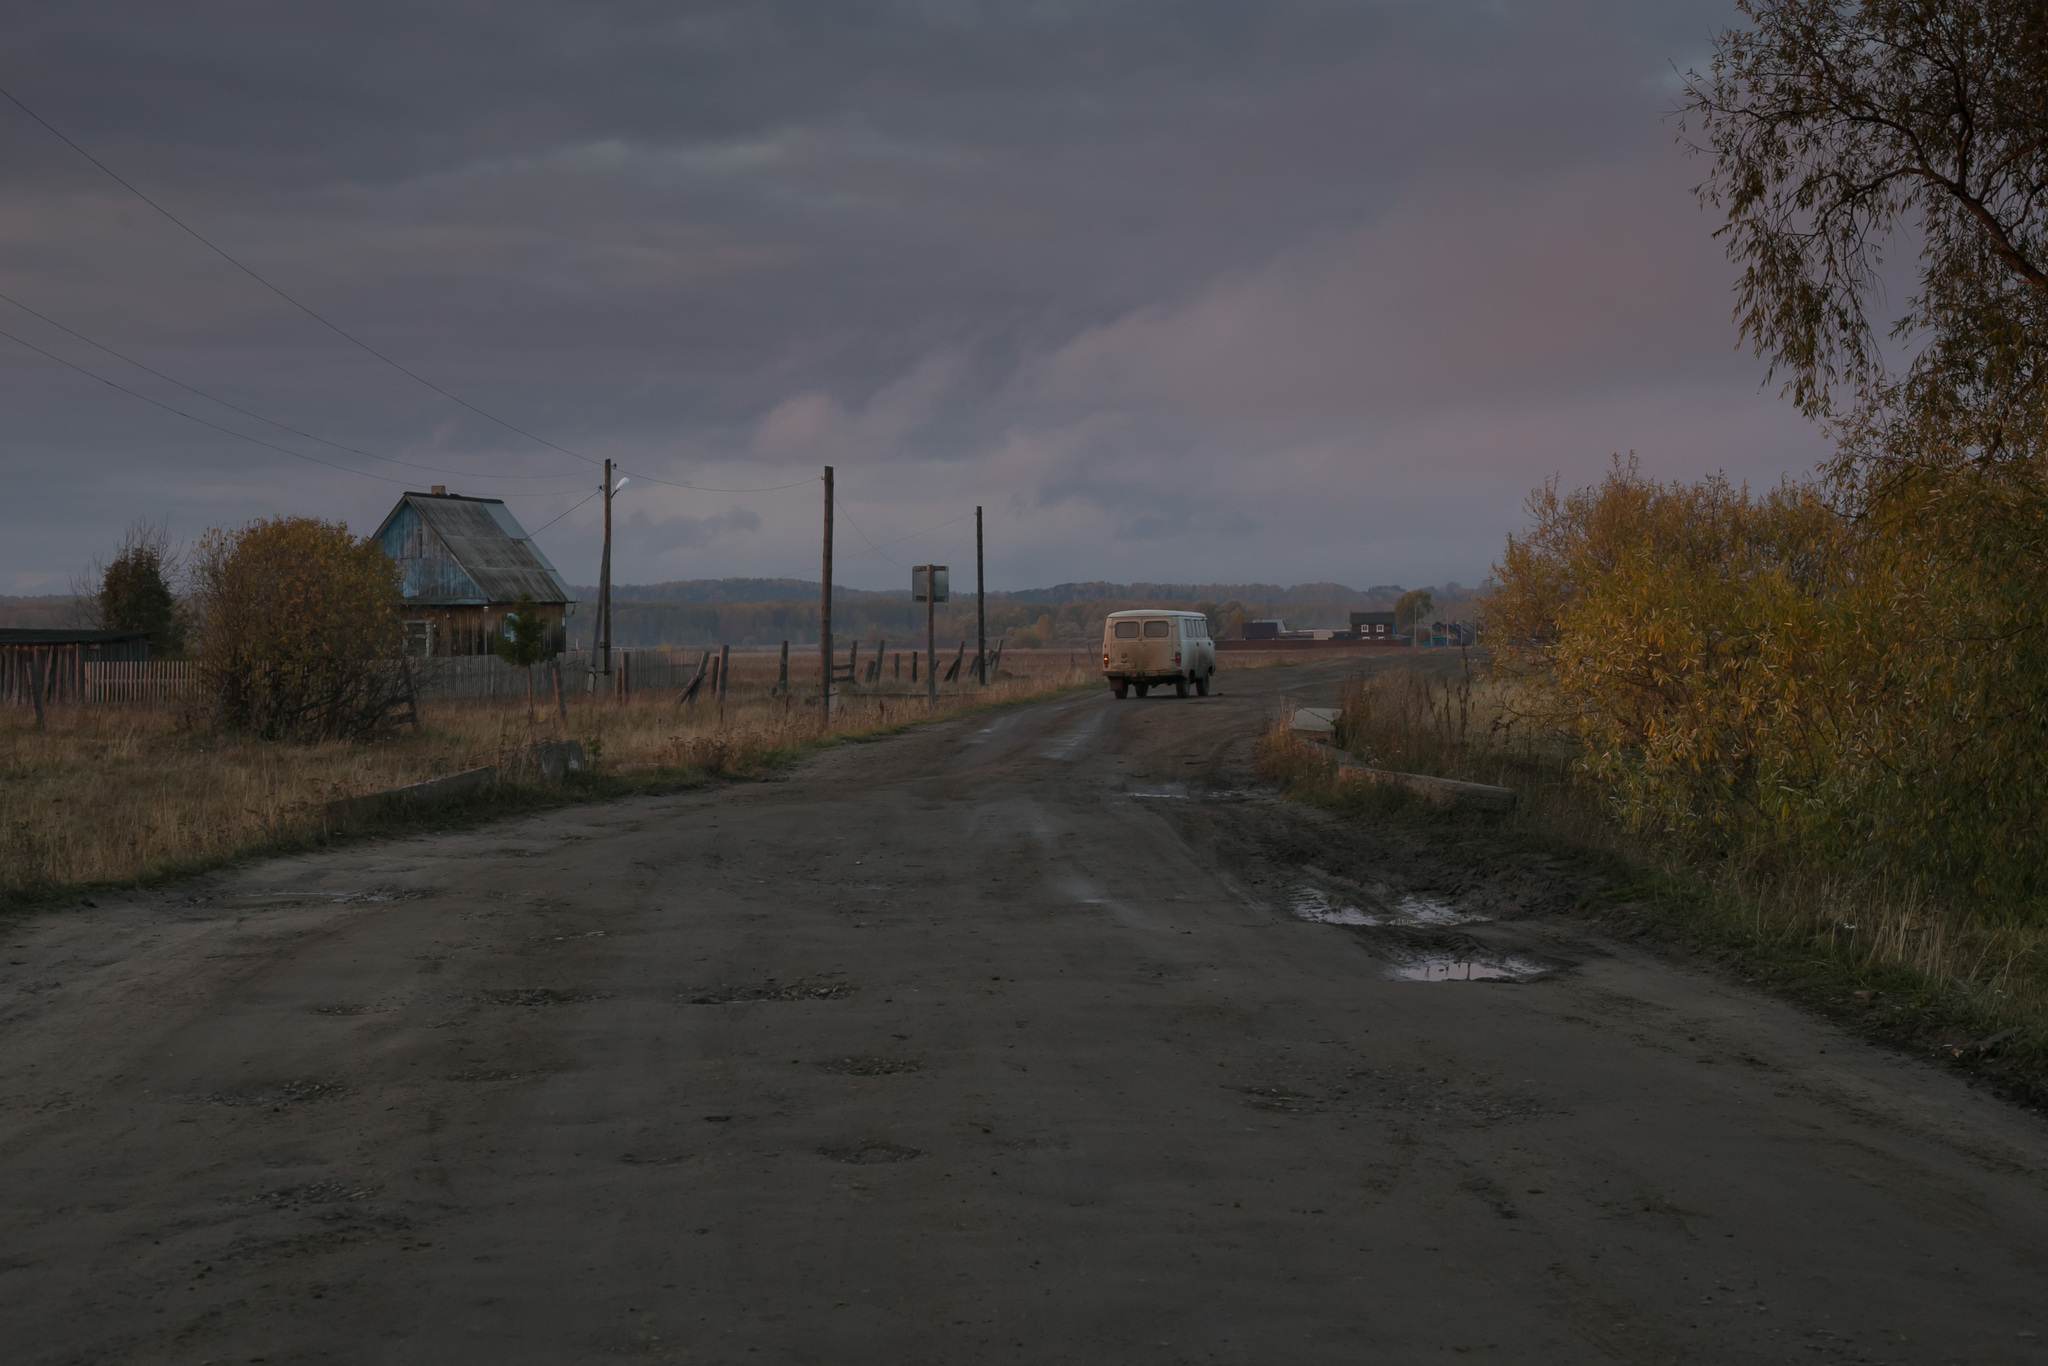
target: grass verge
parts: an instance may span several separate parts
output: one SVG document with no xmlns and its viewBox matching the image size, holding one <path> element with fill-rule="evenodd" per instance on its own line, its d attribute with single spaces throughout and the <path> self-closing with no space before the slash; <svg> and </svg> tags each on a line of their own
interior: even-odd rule
<svg viewBox="0 0 2048 1366">
<path fill-rule="evenodd" d="M 493 701 L 422 703 L 422 723 L 372 744 L 279 744 L 221 731 L 182 709 L 82 706 L 53 709 L 45 730 L 28 715 L 0 721 L 0 910 L 50 905 L 101 891 L 161 884 L 253 857 L 293 852 L 344 840 L 457 826 L 484 818 L 760 776 L 830 745 L 873 739 L 908 728 L 1047 697 L 1095 680 L 1060 666 L 1005 678 L 985 688 L 948 688 L 931 709 L 921 692 L 853 687 L 836 700 L 832 726 L 819 729 L 815 699 L 773 697 L 766 684 L 734 686 L 723 705 L 705 699 L 685 708 L 674 693 L 639 693 L 622 700 L 578 696 L 569 702 L 566 722 L 552 710 Z M 326 804 L 484 765 L 501 766 L 525 743 L 556 737 L 578 739 L 593 762 L 591 771 L 560 785 L 504 780 L 451 803 L 386 809 L 371 819 L 337 824 Z"/>
<path fill-rule="evenodd" d="M 2048 927 L 2019 907 L 1986 906 L 1787 858 L 1769 847 L 1709 852 L 1621 824 L 1603 794 L 1579 773 L 1569 744 L 1518 728 L 1507 695 L 1481 676 L 1443 677 L 1405 669 L 1352 678 L 1345 686 L 1337 737 L 1340 748 L 1377 767 L 1504 785 L 1517 791 L 1516 809 L 1503 817 L 1443 813 L 1398 789 L 1343 780 L 1334 766 L 1276 727 L 1260 741 L 1259 767 L 1289 795 L 1361 821 L 1397 821 L 1470 831 L 1470 837 L 1572 854 L 1599 867 L 1607 890 L 1579 909 L 1609 933 L 1658 943 L 1713 961 L 1742 979 L 1802 1002 L 1868 1036 L 1939 1058 L 2030 1104 L 2048 1107 Z"/>
</svg>

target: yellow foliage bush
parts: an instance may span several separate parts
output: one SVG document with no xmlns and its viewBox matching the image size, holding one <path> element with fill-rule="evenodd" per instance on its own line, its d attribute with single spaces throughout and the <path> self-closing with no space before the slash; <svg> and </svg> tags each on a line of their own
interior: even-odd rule
<svg viewBox="0 0 2048 1366">
<path fill-rule="evenodd" d="M 1487 633 L 1497 671 L 1518 683 L 1518 706 L 1531 718 L 1580 742 L 1582 770 L 1604 788 L 1627 824 L 1722 849 L 1775 849 L 2028 897 L 2041 891 L 2042 800 L 2048 797 L 2048 678 L 2031 607 L 2040 576 L 1955 541 L 1983 498 L 1949 479 L 1903 480 L 1838 501 L 1792 481 L 1759 494 L 1716 477 L 1689 484 L 1648 480 L 1632 461 L 1619 461 L 1599 485 L 1563 494 L 1553 481 L 1530 498 L 1531 530 L 1508 541 L 1487 608 Z"/>
<path fill-rule="evenodd" d="M 344 525 L 291 516 L 256 521 L 234 532 L 210 530 L 200 541 L 192 560 L 192 579 L 199 620 L 199 662 L 217 718 L 222 724 L 270 739 L 367 739 L 404 688 L 395 663 L 401 643 L 398 567 L 373 539 L 353 537 Z"/>
</svg>

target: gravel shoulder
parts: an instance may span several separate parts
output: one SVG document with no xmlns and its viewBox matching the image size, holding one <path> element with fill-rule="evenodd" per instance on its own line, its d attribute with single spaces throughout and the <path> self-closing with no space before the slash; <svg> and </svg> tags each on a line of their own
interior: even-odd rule
<svg viewBox="0 0 2048 1366">
<path fill-rule="evenodd" d="M 2048 1362 L 2048 1122 L 1729 980 L 1600 936 L 1569 912 L 1593 876 L 1567 859 L 1493 845 L 1479 829 L 1453 854 L 1276 799 L 1253 776 L 1250 744 L 1285 696 L 1327 704 L 1343 665 L 1227 673 L 1218 697 L 1112 702 L 1106 690 L 833 748 L 780 776 L 253 864 L 164 891 L 0 924 L 0 1339 L 20 1362 L 1408 1362 L 1469 1356 L 1519 1362 Z"/>
</svg>

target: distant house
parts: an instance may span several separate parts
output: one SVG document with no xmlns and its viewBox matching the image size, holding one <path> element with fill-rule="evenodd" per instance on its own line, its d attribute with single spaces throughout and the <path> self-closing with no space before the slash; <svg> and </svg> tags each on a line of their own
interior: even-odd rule
<svg viewBox="0 0 2048 1366">
<path fill-rule="evenodd" d="M 1351 630 L 1363 641 L 1390 641 L 1397 638 L 1395 613 L 1391 611 L 1352 611 L 1350 615 Z"/>
<path fill-rule="evenodd" d="M 406 492 L 379 528 L 375 537 L 400 567 L 406 632 L 405 651 L 411 657 L 485 654 L 522 596 L 530 600 L 550 624 L 552 649 L 566 649 L 565 618 L 572 596 L 564 580 L 500 500 L 450 494 L 437 485 L 428 493 Z"/>
<path fill-rule="evenodd" d="M 1246 640 L 1267 640 L 1280 638 L 1285 632 L 1285 625 L 1283 621 L 1275 620 L 1254 620 L 1243 622 L 1242 638 Z"/>
</svg>

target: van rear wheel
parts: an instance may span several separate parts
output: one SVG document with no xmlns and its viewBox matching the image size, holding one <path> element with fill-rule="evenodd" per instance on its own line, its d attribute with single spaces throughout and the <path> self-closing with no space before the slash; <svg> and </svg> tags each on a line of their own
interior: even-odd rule
<svg viewBox="0 0 2048 1366">
<path fill-rule="evenodd" d="M 1114 698 L 1121 700 L 1126 698 L 1129 685 L 1125 680 L 1116 680 L 1111 684 Z"/>
<path fill-rule="evenodd" d="M 1209 695 L 1211 675 L 1205 674 L 1197 678 L 1195 686 L 1198 696 L 1205 697 Z"/>
<path fill-rule="evenodd" d="M 1189 684 L 1184 677 L 1175 681 L 1175 691 L 1178 698 L 1185 699 L 1189 694 Z"/>
</svg>

